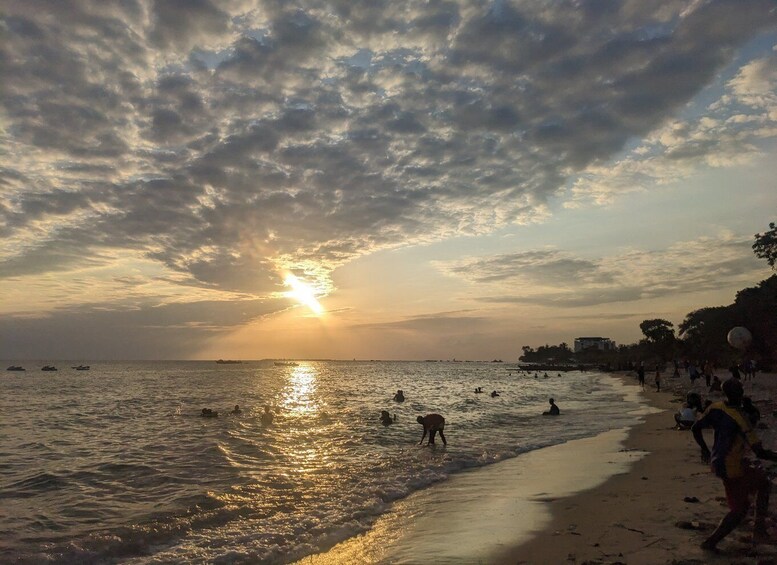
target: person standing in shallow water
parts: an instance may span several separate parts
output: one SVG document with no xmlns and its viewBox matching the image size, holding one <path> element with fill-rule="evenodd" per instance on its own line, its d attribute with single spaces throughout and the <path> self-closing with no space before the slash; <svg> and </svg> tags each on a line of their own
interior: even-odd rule
<svg viewBox="0 0 777 565">
<path fill-rule="evenodd" d="M 639 385 L 643 388 L 641 389 L 644 390 L 645 382 L 645 373 L 644 364 L 645 363 L 641 362 L 637 370 L 638 381 Z"/>
<path fill-rule="evenodd" d="M 712 471 L 723 481 L 729 510 L 716 529 L 701 545 L 702 549 L 716 551 L 717 544 L 736 528 L 744 520 L 750 505 L 750 495 L 755 493 L 756 503 L 753 543 L 770 542 L 765 522 L 767 516 L 771 483 L 765 471 L 759 467 L 754 467 L 744 456 L 747 445 L 758 458 L 777 462 L 777 452 L 764 449 L 750 422 L 742 411 L 743 386 L 738 379 L 732 378 L 721 385 L 727 401 L 711 404 L 702 416 L 691 428 L 695 440 L 700 447 L 702 461 L 710 463 Z M 711 452 L 708 447 L 701 431 L 706 428 L 714 428 L 714 442 Z"/>
<path fill-rule="evenodd" d="M 445 424 L 445 419 L 440 415 L 435 413 L 417 417 L 417 422 L 423 426 L 423 435 L 418 445 L 421 445 L 428 432 L 429 436 L 428 445 L 433 445 L 435 436 L 438 431 L 443 444 L 447 446 L 447 442 L 443 432 Z"/>
</svg>

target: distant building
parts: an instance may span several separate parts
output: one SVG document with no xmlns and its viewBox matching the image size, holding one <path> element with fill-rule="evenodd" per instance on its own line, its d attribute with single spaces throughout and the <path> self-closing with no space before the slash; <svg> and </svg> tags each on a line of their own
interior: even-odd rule
<svg viewBox="0 0 777 565">
<path fill-rule="evenodd" d="M 612 339 L 601 337 L 579 337 L 574 339 L 574 352 L 580 352 L 592 348 L 596 348 L 602 351 L 616 350 L 616 344 Z"/>
</svg>

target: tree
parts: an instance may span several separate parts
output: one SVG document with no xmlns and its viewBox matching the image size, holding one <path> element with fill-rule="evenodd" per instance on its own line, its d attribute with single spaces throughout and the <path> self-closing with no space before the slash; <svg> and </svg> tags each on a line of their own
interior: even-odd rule
<svg viewBox="0 0 777 565">
<path fill-rule="evenodd" d="M 777 262 L 777 226 L 773 221 L 769 225 L 770 230 L 755 235 L 755 242 L 752 247 L 754 252 L 757 257 L 765 259 L 773 269 L 777 269 L 775 265 Z"/>
<path fill-rule="evenodd" d="M 640 328 L 648 341 L 655 344 L 673 343 L 675 339 L 674 327 L 672 323 L 663 319 L 651 319 L 649 320 L 645 320 L 640 324 Z"/>
<path fill-rule="evenodd" d="M 661 319 L 644 320 L 639 327 L 645 336 L 644 343 L 652 354 L 664 360 L 673 356 L 676 341 L 673 324 L 667 320 Z"/>
</svg>

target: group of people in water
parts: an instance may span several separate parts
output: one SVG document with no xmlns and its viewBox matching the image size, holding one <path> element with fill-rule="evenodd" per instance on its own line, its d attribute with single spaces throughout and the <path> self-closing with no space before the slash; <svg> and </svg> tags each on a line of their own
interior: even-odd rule
<svg viewBox="0 0 777 565">
<path fill-rule="evenodd" d="M 274 417 L 272 410 L 269 405 L 264 405 L 264 411 L 260 417 L 262 424 L 267 425 L 272 424 Z M 209 408 L 202 408 L 200 416 L 206 418 L 218 418 L 220 413 Z M 241 415 L 242 411 L 239 405 L 236 404 L 233 409 L 229 414 L 234 416 Z"/>
<path fill-rule="evenodd" d="M 435 436 L 439 433 L 444 445 L 447 445 L 447 441 L 444 435 L 445 418 L 439 414 L 435 413 L 431 413 L 424 416 L 417 416 L 416 421 L 423 426 L 423 433 L 419 445 L 423 443 L 428 434 L 428 445 L 435 445 Z M 386 410 L 381 411 L 380 421 L 385 427 L 397 422 L 397 414 L 392 415 Z M 560 415 L 560 409 L 555 403 L 554 398 L 549 398 L 550 408 L 542 414 L 554 416 Z M 405 401 L 404 391 L 400 389 L 393 395 L 393 400 L 400 403 Z M 491 398 L 500 396 L 499 391 L 495 390 L 491 393 Z M 484 393 L 482 387 L 475 387 L 474 393 Z"/>
</svg>

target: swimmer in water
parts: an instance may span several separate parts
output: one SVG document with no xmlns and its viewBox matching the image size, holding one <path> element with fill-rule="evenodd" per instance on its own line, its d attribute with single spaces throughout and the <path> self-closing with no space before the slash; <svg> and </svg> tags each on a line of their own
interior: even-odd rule
<svg viewBox="0 0 777 565">
<path fill-rule="evenodd" d="M 389 412 L 384 410 L 385 411 L 381 411 L 381 415 L 380 419 L 381 423 L 385 426 L 388 426 L 392 424 L 394 420 L 390 416 Z"/>
<path fill-rule="evenodd" d="M 403 390 L 399 389 L 401 390 L 397 390 L 396 394 L 394 395 L 393 400 L 397 402 L 404 402 L 405 398 L 403 392 Z"/>
<path fill-rule="evenodd" d="M 231 414 L 236 415 L 241 414 L 242 412 L 239 406 L 240 405 L 235 405 L 234 409 L 231 412 Z"/>
<path fill-rule="evenodd" d="M 272 424 L 274 417 L 269 405 L 264 405 L 264 412 L 261 416 L 261 420 L 264 425 L 268 425 Z"/>
<path fill-rule="evenodd" d="M 560 411 L 559 407 L 555 404 L 554 398 L 550 398 L 549 401 L 550 407 L 549 411 L 543 412 L 543 415 L 560 415 Z"/>
<path fill-rule="evenodd" d="M 218 412 L 212 410 L 208 408 L 203 408 L 201 412 L 201 416 L 203 417 L 212 418 L 218 417 Z"/>
<path fill-rule="evenodd" d="M 447 442 L 443 432 L 445 424 L 445 419 L 440 415 L 435 413 L 417 417 L 417 422 L 423 426 L 423 434 L 419 445 L 424 444 L 422 443 L 428 432 L 429 436 L 428 445 L 433 445 L 434 443 L 435 434 L 439 432 L 440 437 L 445 445 L 447 446 Z"/>
</svg>

